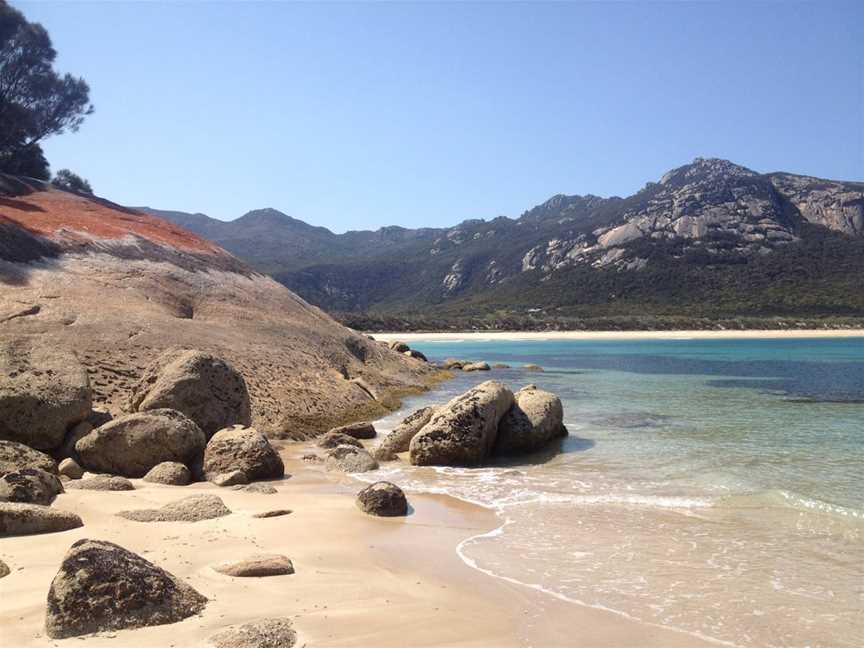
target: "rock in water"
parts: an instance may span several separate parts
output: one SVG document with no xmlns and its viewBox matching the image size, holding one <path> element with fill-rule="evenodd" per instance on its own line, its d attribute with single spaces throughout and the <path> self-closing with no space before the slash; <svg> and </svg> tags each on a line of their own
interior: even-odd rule
<svg viewBox="0 0 864 648">
<path fill-rule="evenodd" d="M 392 517 L 393 516 L 403 516 L 407 514 L 407 501 L 403 491 L 397 485 L 384 481 L 379 481 L 365 488 L 358 493 L 356 502 L 359 508 L 366 513 L 371 515 Z"/>
<path fill-rule="evenodd" d="M 9 344 L 0 351 L 0 439 L 16 441 L 40 450 L 53 450 L 62 444 L 68 428 L 87 418 L 91 411 L 92 395 L 87 372 L 73 354 L 53 349 L 48 345 L 26 349 L 20 344 Z"/>
<path fill-rule="evenodd" d="M 415 350 L 411 350 L 404 352 L 404 355 L 416 359 L 420 360 L 424 362 L 428 362 L 427 357 L 422 352 Z"/>
<path fill-rule="evenodd" d="M 76 443 L 76 449 L 85 467 L 91 470 L 137 478 L 142 477 L 155 466 L 168 460 L 186 464 L 200 459 L 206 444 L 204 433 L 194 422 L 179 412 L 168 409 L 160 409 L 118 417 L 87 435 Z"/>
<path fill-rule="evenodd" d="M 143 376 L 134 390 L 130 402 L 133 412 L 166 408 L 180 411 L 200 427 L 208 439 L 219 430 L 237 424 L 245 426 L 251 425 L 251 412 L 250 399 L 246 383 L 242 375 L 223 359 L 195 350 L 181 350 L 173 349 L 162 354 Z"/>
<path fill-rule="evenodd" d="M 368 422 L 357 422 L 334 428 L 329 432 L 333 433 L 339 433 L 347 435 L 357 439 L 374 439 L 377 433 L 372 423 Z"/>
<path fill-rule="evenodd" d="M 499 423 L 497 439 L 493 450 L 494 454 L 515 454 L 536 451 L 553 439 L 566 435 L 566 429 L 563 424 L 563 408 L 559 397 L 549 392 L 534 388 L 524 388 L 514 394 L 514 403 Z"/>
<path fill-rule="evenodd" d="M 57 476 L 37 468 L 24 468 L 9 472 L 0 476 L 0 502 L 15 502 L 45 505 L 50 505 L 58 494 L 64 492 L 63 486 Z"/>
<path fill-rule="evenodd" d="M 0 440 L 0 473 L 9 472 L 23 468 L 37 468 L 53 474 L 57 474 L 57 463 L 48 455 L 17 442 Z"/>
<path fill-rule="evenodd" d="M 208 479 L 237 470 L 244 472 L 248 481 L 274 479 L 278 479 L 284 477 L 284 463 L 266 437 L 253 428 L 234 427 L 218 431 L 208 442 L 204 453 L 203 470 Z"/>
<path fill-rule="evenodd" d="M 215 648 L 293 648 L 296 643 L 296 634 L 289 619 L 277 618 L 259 620 L 258 621 L 222 631 L 209 639 L 209 643 Z"/>
<path fill-rule="evenodd" d="M 74 459 L 67 457 L 60 462 L 58 469 L 59 474 L 74 480 L 81 479 L 84 473 L 83 469 Z"/>
<path fill-rule="evenodd" d="M 397 453 L 405 452 L 409 450 L 411 440 L 429 421 L 437 408 L 433 406 L 429 406 L 418 409 L 407 417 L 388 434 L 377 448 L 372 453 L 375 458 L 380 461 L 391 461 L 395 459 Z"/>
<path fill-rule="evenodd" d="M 82 539 L 72 545 L 51 584 L 49 592 L 46 619 L 46 631 L 51 638 L 60 639 L 109 630 L 116 630 L 174 623 L 201 612 L 207 604 L 207 598 L 169 573 L 133 552 L 110 542 Z"/>
<path fill-rule="evenodd" d="M 463 365 L 462 370 L 466 372 L 481 371 L 489 371 L 490 367 L 488 363 L 484 362 L 476 362 Z"/>
<path fill-rule="evenodd" d="M 471 364 L 463 360 L 460 360 L 452 358 L 447 358 L 449 359 L 445 359 L 441 366 L 444 370 L 457 369 L 461 369 L 466 364 Z"/>
<path fill-rule="evenodd" d="M 352 446 L 342 445 L 328 451 L 326 456 L 325 463 L 326 469 L 332 471 L 340 471 L 348 473 L 365 472 L 377 469 L 379 467 L 377 462 L 366 450 Z"/>
<path fill-rule="evenodd" d="M 254 555 L 241 561 L 214 566 L 217 572 L 230 576 L 239 577 L 263 577 L 294 574 L 292 561 L 283 555 Z"/>
<path fill-rule="evenodd" d="M 352 436 L 334 430 L 327 433 L 320 438 L 317 445 L 321 448 L 328 449 L 333 448 L 339 445 L 352 445 L 359 448 L 363 447 L 362 443 L 357 439 Z"/>
<path fill-rule="evenodd" d="M 166 505 L 157 509 L 143 509 L 118 512 L 118 516 L 131 520 L 141 522 L 195 522 L 229 515 L 231 511 L 225 505 L 220 497 L 213 495 L 194 495 Z"/>
<path fill-rule="evenodd" d="M 39 505 L 7 502 L 0 503 L 0 537 L 16 536 L 57 532 L 77 528 L 83 526 L 81 518 L 76 514 Z"/>
<path fill-rule="evenodd" d="M 184 486 L 189 484 L 192 478 L 191 474 L 187 466 L 181 463 L 171 461 L 167 461 L 158 464 L 151 469 L 142 479 L 146 482 L 178 486 Z"/>
<path fill-rule="evenodd" d="M 68 488 L 76 490 L 116 491 L 128 491 L 135 490 L 133 484 L 127 479 L 123 477 L 110 475 L 97 475 L 90 477 L 86 477 L 68 484 Z"/>
<path fill-rule="evenodd" d="M 522 368 L 523 370 L 528 371 L 539 372 L 543 372 L 544 370 L 542 366 L 535 364 L 525 364 Z"/>
</svg>

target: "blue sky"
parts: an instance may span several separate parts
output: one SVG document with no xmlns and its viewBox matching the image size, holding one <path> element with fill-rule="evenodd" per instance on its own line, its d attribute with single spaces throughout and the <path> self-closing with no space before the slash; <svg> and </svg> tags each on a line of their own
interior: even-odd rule
<svg viewBox="0 0 864 648">
<path fill-rule="evenodd" d="M 49 139 L 44 147 L 54 169 L 69 167 L 90 179 L 99 194 L 123 204 L 202 212 L 229 220 L 257 207 L 275 207 L 298 218 L 339 231 L 395 224 L 412 227 L 450 225 L 467 218 L 514 216 L 557 193 L 628 195 L 669 169 L 701 156 L 722 156 L 760 171 L 784 170 L 840 179 L 864 180 L 864 3 L 591 3 L 461 4 L 134 3 L 13 2 L 28 18 L 46 25 L 59 52 L 58 68 L 87 78 L 96 110 L 79 132 Z"/>
</svg>

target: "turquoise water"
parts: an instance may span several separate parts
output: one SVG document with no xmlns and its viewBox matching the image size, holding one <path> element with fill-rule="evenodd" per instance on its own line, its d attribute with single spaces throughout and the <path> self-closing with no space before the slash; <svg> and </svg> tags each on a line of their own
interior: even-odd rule
<svg viewBox="0 0 864 648">
<path fill-rule="evenodd" d="M 412 400 L 399 412 L 381 422 L 385 430 L 422 403 L 443 402 L 482 380 L 493 378 L 516 388 L 530 381 L 561 396 L 570 435 L 557 452 L 538 455 L 525 461 L 476 469 L 414 468 L 403 463 L 386 465 L 374 477 L 386 475 L 413 490 L 443 492 L 496 509 L 503 522 L 500 529 L 462 544 L 460 553 L 467 563 L 490 574 L 539 588 L 568 601 L 610 609 L 625 615 L 737 646 L 861 647 L 864 636 L 864 339 L 731 340 L 416 342 L 412 345 L 434 359 L 452 357 L 544 366 L 544 373 L 510 369 L 459 375 L 434 392 Z"/>
</svg>

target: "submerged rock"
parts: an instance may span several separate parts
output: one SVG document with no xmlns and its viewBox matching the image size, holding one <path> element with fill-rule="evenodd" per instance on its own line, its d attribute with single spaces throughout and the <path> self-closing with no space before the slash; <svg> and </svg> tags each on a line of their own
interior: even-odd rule
<svg viewBox="0 0 864 648">
<path fill-rule="evenodd" d="M 184 486 L 191 483 L 192 477 L 191 473 L 186 465 L 178 462 L 166 461 L 158 464 L 151 469 L 143 478 L 145 482 L 179 486 Z"/>
<path fill-rule="evenodd" d="M 201 612 L 207 604 L 207 598 L 169 573 L 140 556 L 113 543 L 98 540 L 82 539 L 72 545 L 51 584 L 49 592 L 45 627 L 48 635 L 55 640 L 109 630 L 116 630 L 174 623 Z"/>
<path fill-rule="evenodd" d="M 429 421 L 437 409 L 435 405 L 418 409 L 404 419 L 386 436 L 378 447 L 372 453 L 375 458 L 380 461 L 391 461 L 396 459 L 396 454 L 408 451 L 413 438 Z"/>
<path fill-rule="evenodd" d="M 542 366 L 534 364 L 527 364 L 523 365 L 522 369 L 526 371 L 543 372 L 544 370 Z"/>
<path fill-rule="evenodd" d="M 215 566 L 213 570 L 226 575 L 236 577 L 263 577 L 294 574 L 293 562 L 285 556 L 273 554 L 252 556 L 238 562 L 226 563 Z"/>
<path fill-rule="evenodd" d="M 83 526 L 81 518 L 77 514 L 40 505 L 8 502 L 0 502 L 0 537 L 27 535 L 65 531 Z"/>
<path fill-rule="evenodd" d="M 392 517 L 393 516 L 403 516 L 407 514 L 407 501 L 403 491 L 396 485 L 386 481 L 379 481 L 365 488 L 358 493 L 356 502 L 359 508 L 364 512 L 371 515 Z"/>
<path fill-rule="evenodd" d="M 377 461 L 364 449 L 346 445 L 341 445 L 328 451 L 325 460 L 325 466 L 327 470 L 350 473 L 365 472 L 377 469 L 379 467 Z"/>
<path fill-rule="evenodd" d="M 47 506 L 51 504 L 57 495 L 64 492 L 63 486 L 60 480 L 56 475 L 37 468 L 24 468 L 6 473 L 0 476 L 0 502 L 14 502 L 36 504 Z"/>
<path fill-rule="evenodd" d="M 554 439 L 566 435 L 566 429 L 563 424 L 563 408 L 559 397 L 549 392 L 531 387 L 516 392 L 513 405 L 499 423 L 497 439 L 494 448 L 495 454 L 516 454 L 536 451 Z"/>
<path fill-rule="evenodd" d="M 126 519 L 139 522 L 197 522 L 229 515 L 231 511 L 225 505 L 222 499 L 215 495 L 194 495 L 166 505 L 156 509 L 144 509 L 125 511 L 121 511 L 117 515 Z"/>
<path fill-rule="evenodd" d="M 284 477 L 284 466 L 283 461 L 264 435 L 253 428 L 235 427 L 218 431 L 208 442 L 204 453 L 203 470 L 208 479 L 238 470 L 246 474 L 247 481 L 277 479 Z"/>
<path fill-rule="evenodd" d="M 290 620 L 286 618 L 270 618 L 227 629 L 209 638 L 209 643 L 215 648 L 294 648 L 297 638 Z"/>
</svg>

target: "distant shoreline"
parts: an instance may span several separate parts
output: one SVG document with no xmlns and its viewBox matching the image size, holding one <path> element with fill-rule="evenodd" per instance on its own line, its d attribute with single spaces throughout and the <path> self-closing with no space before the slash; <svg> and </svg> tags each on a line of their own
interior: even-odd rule
<svg viewBox="0 0 864 648">
<path fill-rule="evenodd" d="M 467 340 L 499 341 L 560 340 L 651 340 L 698 339 L 702 340 L 719 339 L 790 339 L 864 337 L 864 329 L 801 329 L 799 330 L 703 330 L 621 331 L 490 331 L 448 332 L 387 332 L 370 334 L 377 340 L 386 341 L 400 340 L 405 342 L 418 341 L 444 341 Z"/>
</svg>

